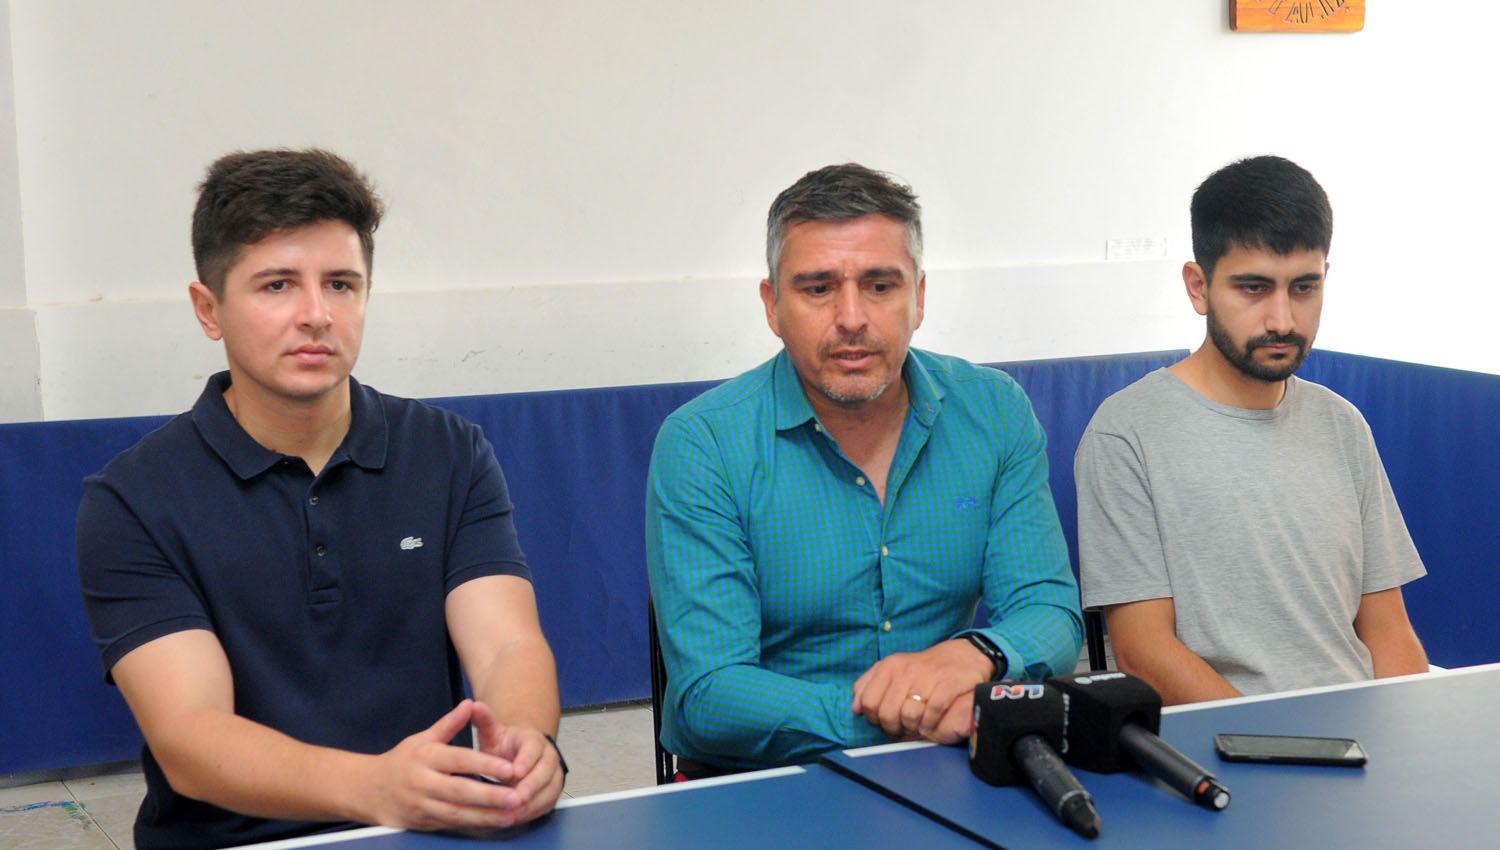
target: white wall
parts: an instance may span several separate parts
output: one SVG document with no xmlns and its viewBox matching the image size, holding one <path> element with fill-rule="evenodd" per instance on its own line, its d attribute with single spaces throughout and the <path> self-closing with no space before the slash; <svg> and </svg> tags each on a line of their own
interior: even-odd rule
<svg viewBox="0 0 1500 850">
<path fill-rule="evenodd" d="M 1373 3 L 1365 32 L 1347 36 L 1231 34 L 1223 1 L 1145 0 L 1128 3 L 947 2 L 741 3 L 311 2 L 9 2 L 25 302 L 35 314 L 42 404 L 47 419 L 159 413 L 185 408 L 223 358 L 194 326 L 183 290 L 192 273 L 187 231 L 195 185 L 208 161 L 229 149 L 318 144 L 341 151 L 374 175 L 392 209 L 378 237 L 375 292 L 360 378 L 388 391 L 422 396 L 727 377 L 775 351 L 757 303 L 765 210 L 774 194 L 808 169 L 849 158 L 902 174 L 926 204 L 930 305 L 916 344 L 985 361 L 1193 346 L 1202 331 L 1180 292 L 1176 268 L 1188 253 L 1187 198 L 1203 176 L 1236 156 L 1277 151 L 1309 167 L 1332 194 L 1337 222 L 1322 346 L 1500 373 L 1500 351 L 1486 345 L 1498 281 L 1481 251 L 1496 223 L 1492 200 L 1500 191 L 1493 121 L 1495 5 L 1469 4 L 1462 27 L 1422 3 Z M 1106 239 L 1165 238 L 1167 260 L 1103 263 Z M 17 417 L 0 391 L 0 419 Z"/>
<path fill-rule="evenodd" d="M 33 420 L 42 418 L 39 353 L 33 312 L 27 305 L 22 248 L 16 143 L 15 112 L 12 100 L 13 89 L 9 51 L 9 0 L 0 0 L 0 422 Z"/>
</svg>

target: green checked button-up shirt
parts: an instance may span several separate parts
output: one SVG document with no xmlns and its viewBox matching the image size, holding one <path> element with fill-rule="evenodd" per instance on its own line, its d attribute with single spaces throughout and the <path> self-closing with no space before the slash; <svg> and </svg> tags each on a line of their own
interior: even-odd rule
<svg viewBox="0 0 1500 850">
<path fill-rule="evenodd" d="M 1013 678 L 1037 678 L 1073 670 L 1081 643 L 1079 596 L 1049 488 L 1044 435 L 1021 388 L 1003 372 L 912 349 L 903 368 L 911 405 L 888 477 L 886 504 L 818 422 L 786 352 L 703 395 L 668 416 L 656 441 L 647 487 L 646 552 L 668 676 L 661 741 L 673 753 L 730 767 L 757 767 L 806 761 L 829 749 L 884 743 L 887 736 L 851 710 L 853 682 L 878 660 L 893 653 L 920 651 L 970 630 L 981 598 L 990 613 L 984 632 L 1005 652 Z"/>
</svg>

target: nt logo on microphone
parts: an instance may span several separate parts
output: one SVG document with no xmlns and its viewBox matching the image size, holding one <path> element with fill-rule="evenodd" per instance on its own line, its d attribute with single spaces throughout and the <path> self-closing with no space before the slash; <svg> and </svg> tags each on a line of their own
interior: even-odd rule
<svg viewBox="0 0 1500 850">
<path fill-rule="evenodd" d="M 1005 699 L 1039 699 L 1043 697 L 1045 688 L 1042 683 L 1002 683 L 992 687 L 990 700 Z"/>
<path fill-rule="evenodd" d="M 404 551 L 414 550 L 423 546 L 423 540 L 419 537 L 407 536 L 400 541 L 400 549 Z"/>
</svg>

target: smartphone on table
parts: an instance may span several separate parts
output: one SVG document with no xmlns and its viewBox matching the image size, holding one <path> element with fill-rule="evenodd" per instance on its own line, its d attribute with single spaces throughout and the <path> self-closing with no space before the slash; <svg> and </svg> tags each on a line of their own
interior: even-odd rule
<svg viewBox="0 0 1500 850">
<path fill-rule="evenodd" d="M 1360 767 L 1366 764 L 1367 756 L 1360 744 L 1353 739 L 1341 738 L 1223 733 L 1214 735 L 1215 747 L 1221 758 L 1227 761 Z"/>
</svg>

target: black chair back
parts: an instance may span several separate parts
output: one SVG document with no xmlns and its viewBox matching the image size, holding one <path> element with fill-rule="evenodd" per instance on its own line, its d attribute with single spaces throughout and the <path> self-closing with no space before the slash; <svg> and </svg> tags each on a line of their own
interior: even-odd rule
<svg viewBox="0 0 1500 850">
<path fill-rule="evenodd" d="M 667 680 L 666 670 L 660 648 L 658 632 L 653 603 L 648 596 L 648 627 L 651 673 L 651 690 L 655 768 L 657 784 L 664 785 L 672 782 L 676 772 L 674 756 L 663 747 L 660 741 L 661 727 L 661 715 Z"/>
</svg>

